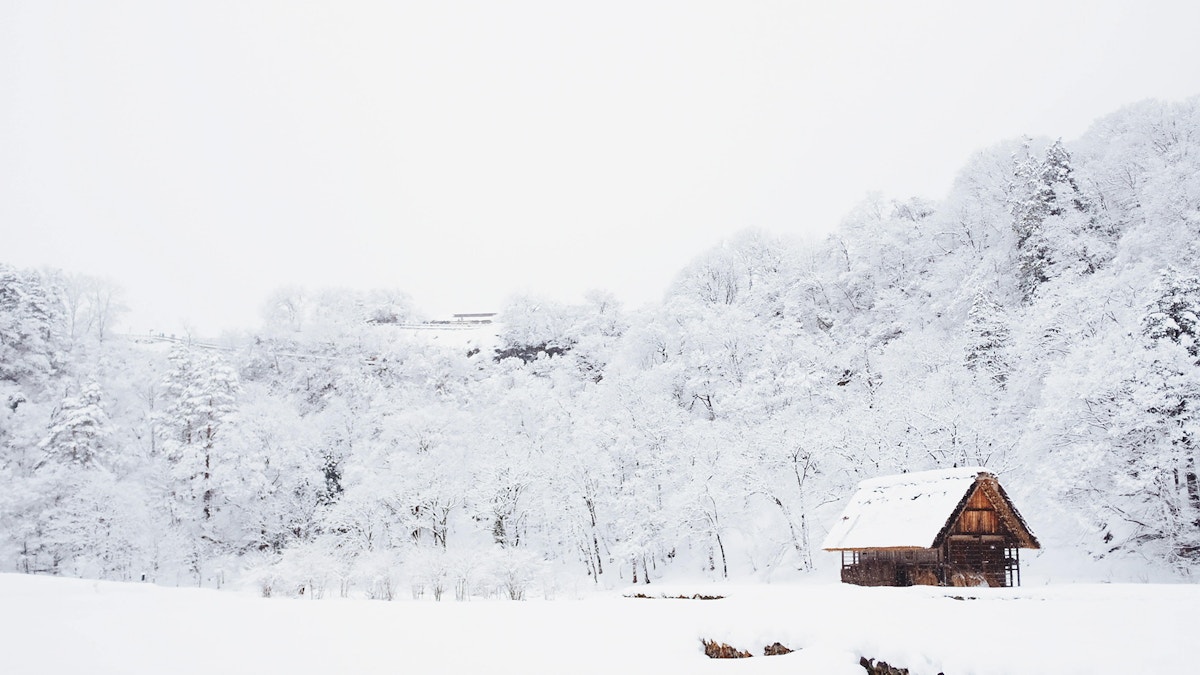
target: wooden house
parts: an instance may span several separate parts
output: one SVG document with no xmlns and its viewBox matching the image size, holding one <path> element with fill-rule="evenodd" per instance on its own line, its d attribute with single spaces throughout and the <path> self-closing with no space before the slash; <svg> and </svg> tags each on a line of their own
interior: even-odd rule
<svg viewBox="0 0 1200 675">
<path fill-rule="evenodd" d="M 1020 584 L 1020 548 L 1040 549 L 1038 542 L 994 475 L 978 467 L 901 474 L 862 482 L 824 542 L 823 550 L 842 552 L 842 582 L 868 586 L 951 585 L 1015 586 Z"/>
</svg>

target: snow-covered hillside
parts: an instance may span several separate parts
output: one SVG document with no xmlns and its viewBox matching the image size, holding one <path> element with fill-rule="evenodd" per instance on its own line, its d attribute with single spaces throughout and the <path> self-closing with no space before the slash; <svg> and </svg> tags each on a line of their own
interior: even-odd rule
<svg viewBox="0 0 1200 675">
<path fill-rule="evenodd" d="M 776 573 L 819 569 L 827 557 L 817 548 L 859 480 L 911 471 L 981 465 L 997 475 L 1043 546 L 1055 580 L 1193 580 L 1200 563 L 1200 125 L 1200 97 L 1176 103 L 1142 102 L 1102 118 L 1081 139 L 1011 141 L 979 152 L 943 200 L 866 201 L 825 241 L 810 243 L 746 232 L 687 265 L 661 304 L 627 309 L 602 292 L 572 306 L 528 297 L 512 299 L 488 334 L 460 342 L 407 327 L 419 318 L 404 293 L 283 290 L 268 299 L 260 329 L 222 342 L 223 350 L 176 347 L 165 352 L 111 338 L 112 293 L 76 276 L 0 267 L 0 553 L 2 570 L 214 587 L 250 581 L 277 595 L 461 596 L 498 589 L 519 598 L 544 587 L 612 588 L 685 577 L 774 579 Z"/>
</svg>

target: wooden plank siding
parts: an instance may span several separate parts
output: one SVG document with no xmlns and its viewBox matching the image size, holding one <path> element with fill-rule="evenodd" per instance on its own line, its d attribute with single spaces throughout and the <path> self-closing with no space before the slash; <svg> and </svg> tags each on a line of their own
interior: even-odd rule
<svg viewBox="0 0 1200 675">
<path fill-rule="evenodd" d="M 977 484 L 973 491 L 952 530 L 952 534 L 983 534 L 992 535 L 1001 533 L 1000 518 L 996 508 L 983 490 Z"/>
<path fill-rule="evenodd" d="M 1010 546 L 1016 546 L 1018 537 L 1006 527 L 996 504 L 985 485 L 987 481 L 979 481 L 972 488 L 942 548 L 943 552 L 945 583 L 973 584 L 984 580 L 988 586 L 1001 587 L 1012 585 L 1014 579 L 1012 559 L 1008 552 Z"/>
<path fill-rule="evenodd" d="M 941 549 L 887 549 L 883 550 L 851 551 L 843 552 L 842 582 L 865 586 L 892 586 L 937 585 L 941 583 L 942 553 Z"/>
<path fill-rule="evenodd" d="M 997 587 L 1007 586 L 1009 578 L 1005 543 L 1003 535 L 951 535 L 946 544 L 945 555 L 947 582 L 953 585 L 974 585 L 967 582 L 978 582 L 980 575 L 988 586 Z M 963 575 L 960 582 L 956 584 L 954 574 Z"/>
</svg>

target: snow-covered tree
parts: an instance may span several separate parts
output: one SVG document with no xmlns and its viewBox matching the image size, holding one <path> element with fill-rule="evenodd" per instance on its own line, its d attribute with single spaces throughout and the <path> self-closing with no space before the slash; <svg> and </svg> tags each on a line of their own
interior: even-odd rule
<svg viewBox="0 0 1200 675">
<path fill-rule="evenodd" d="M 1027 143 L 1024 157 L 1017 160 L 1012 197 L 1013 228 L 1016 234 L 1018 285 L 1025 300 L 1030 301 L 1040 286 L 1069 270 L 1087 274 L 1093 273 L 1113 255 L 1112 242 L 1096 214 L 1093 202 L 1081 189 L 1076 179 L 1072 158 L 1060 139 L 1050 144 L 1041 159 L 1031 152 Z"/>
<path fill-rule="evenodd" d="M 78 395 L 65 397 L 51 417 L 51 425 L 46 437 L 39 445 L 46 454 L 46 461 L 54 461 L 86 467 L 93 466 L 104 453 L 107 440 L 110 435 L 109 418 L 103 407 L 103 397 L 99 383 L 89 380 L 82 386 Z"/>
<path fill-rule="evenodd" d="M 55 288 L 47 284 L 41 274 L 21 271 L 0 263 L 0 381 L 18 382 L 27 387 L 40 387 L 57 368 L 62 357 L 62 308 Z M 11 406 L 18 401 L 10 400 L 6 403 Z"/>
<path fill-rule="evenodd" d="M 1007 380 L 1010 367 L 1008 363 L 1007 350 L 1010 338 L 1009 323 L 1002 307 L 994 298 L 983 292 L 976 292 L 969 311 L 966 327 L 966 337 L 967 341 L 964 363 L 967 368 L 981 376 L 990 378 L 1001 386 Z"/>
<path fill-rule="evenodd" d="M 1167 340 L 1181 346 L 1193 357 L 1200 359 L 1200 277 L 1182 274 L 1173 268 L 1161 272 L 1153 289 L 1154 299 L 1142 322 L 1142 332 L 1152 340 Z"/>
<path fill-rule="evenodd" d="M 227 545 L 217 517 L 225 503 L 218 493 L 222 480 L 220 472 L 229 468 L 225 438 L 237 407 L 240 385 L 236 372 L 214 353 L 188 347 L 176 347 L 168 356 L 172 368 L 163 381 L 165 405 L 155 416 L 161 451 L 167 467 L 167 497 L 173 525 L 182 532 L 187 542 L 187 550 L 181 552 L 192 572 L 202 581 L 202 566 L 207 558 Z"/>
</svg>

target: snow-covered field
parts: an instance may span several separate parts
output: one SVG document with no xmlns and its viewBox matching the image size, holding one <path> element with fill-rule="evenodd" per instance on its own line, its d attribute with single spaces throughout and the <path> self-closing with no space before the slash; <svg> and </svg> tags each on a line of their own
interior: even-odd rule
<svg viewBox="0 0 1200 675">
<path fill-rule="evenodd" d="M 577 599 L 467 602 L 265 599 L 246 593 L 15 575 L 0 575 L 0 672 L 9 673 L 462 673 L 765 673 L 862 674 L 858 659 L 862 654 L 912 669 L 912 673 L 983 674 L 1155 673 L 1178 672 L 1189 664 L 1197 631 L 1200 585 L 1109 584 L 1024 587 L 1019 589 L 862 588 L 831 584 L 640 586 L 638 592 L 726 594 L 722 600 L 632 599 L 617 593 L 587 594 Z M 759 655 L 736 661 L 709 660 L 702 652 L 701 638 L 712 638 Z M 761 657 L 762 647 L 777 641 L 797 651 L 783 656 Z"/>
</svg>

